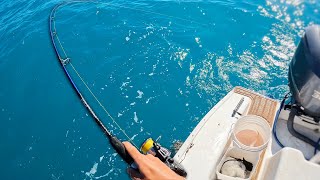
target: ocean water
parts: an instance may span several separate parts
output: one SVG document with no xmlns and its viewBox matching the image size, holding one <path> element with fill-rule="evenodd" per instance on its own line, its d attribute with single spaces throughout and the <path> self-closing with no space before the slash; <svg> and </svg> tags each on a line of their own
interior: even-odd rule
<svg viewBox="0 0 320 180">
<path fill-rule="evenodd" d="M 315 0 L 251 0 L 243 1 L 231 0 L 223 1 L 217 0 L 199 1 L 195 0 L 181 1 L 136 1 L 122 0 L 99 3 L 86 2 L 70 3 L 58 9 L 55 18 L 58 36 L 68 56 L 85 81 L 114 118 L 138 146 L 147 138 L 161 136 L 160 143 L 166 147 L 171 147 L 174 142 L 183 141 L 206 113 L 225 95 L 235 86 L 242 86 L 279 100 L 287 90 L 287 73 L 288 65 L 305 27 L 311 24 L 320 24 L 320 2 Z M 125 163 L 121 161 L 79 100 L 67 80 L 55 56 L 49 36 L 48 19 L 52 8 L 63 1 L 58 0 L 40 1 L 31 0 L 9 1 L 2 0 L 0 7 L 0 123 L 0 165 L 1 179 L 128 179 Z M 124 140 L 126 139 L 98 105 L 75 74 L 71 73 L 80 89 L 107 127 Z"/>
</svg>

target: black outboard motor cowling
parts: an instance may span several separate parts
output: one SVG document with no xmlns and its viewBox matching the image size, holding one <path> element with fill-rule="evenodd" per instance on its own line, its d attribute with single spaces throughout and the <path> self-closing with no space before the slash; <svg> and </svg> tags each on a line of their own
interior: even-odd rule
<svg viewBox="0 0 320 180">
<path fill-rule="evenodd" d="M 303 111 L 310 116 L 320 118 L 320 26 L 314 25 L 306 28 L 305 34 L 302 38 L 300 42 L 292 60 L 289 67 L 289 71 L 288 75 L 289 83 L 290 90 L 297 105 L 302 107 Z"/>
</svg>

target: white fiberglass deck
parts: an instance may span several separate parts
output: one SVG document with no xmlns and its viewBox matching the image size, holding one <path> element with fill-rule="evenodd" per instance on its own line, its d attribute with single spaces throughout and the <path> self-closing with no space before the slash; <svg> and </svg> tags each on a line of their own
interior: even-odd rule
<svg viewBox="0 0 320 180">
<path fill-rule="evenodd" d="M 244 96 L 231 91 L 228 95 L 223 98 L 214 108 L 212 108 L 191 133 L 174 158 L 183 165 L 186 169 L 188 173 L 188 179 L 210 179 L 214 178 L 215 174 L 215 169 L 219 161 L 223 154 L 224 148 L 227 143 L 229 134 L 232 126 L 236 121 L 239 116 L 238 113 L 235 117 L 231 117 L 233 112 L 233 111 L 242 98 L 244 98 L 244 102 L 238 111 L 240 113 L 246 113 L 248 107 L 251 102 L 250 98 Z"/>
<path fill-rule="evenodd" d="M 226 150 L 231 145 L 230 135 L 233 125 L 239 117 L 250 114 L 260 116 L 266 119 L 272 128 L 276 113 L 279 108 L 279 103 L 276 101 L 240 87 L 236 87 L 230 92 L 216 105 L 211 109 L 199 123 L 189 136 L 177 153 L 174 158 L 183 165 L 188 173 L 187 179 L 201 180 L 216 179 L 216 168 Z M 256 170 L 253 175 L 252 179 L 261 179 L 265 180 L 280 179 L 318 179 L 320 176 L 320 166 L 313 162 L 305 160 L 301 151 L 293 148 L 286 148 L 280 149 L 276 144 L 272 137 L 267 147 L 261 154 Z M 283 135 L 286 132 L 280 132 L 279 136 L 283 139 L 285 143 L 292 142 L 298 142 L 290 140 L 291 136 Z M 279 128 L 284 117 L 285 119 L 285 113 L 281 113 Z M 233 118 L 234 110 L 239 103 L 240 107 Z"/>
</svg>

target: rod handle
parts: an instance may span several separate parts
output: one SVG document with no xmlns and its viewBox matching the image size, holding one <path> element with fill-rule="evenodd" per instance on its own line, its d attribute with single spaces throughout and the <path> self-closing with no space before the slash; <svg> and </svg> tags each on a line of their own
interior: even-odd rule
<svg viewBox="0 0 320 180">
<path fill-rule="evenodd" d="M 109 139 L 110 142 L 112 146 L 120 156 L 127 164 L 132 165 L 130 164 L 134 163 L 134 160 L 133 159 L 127 151 L 123 144 L 119 139 L 114 136 L 111 136 Z"/>
</svg>

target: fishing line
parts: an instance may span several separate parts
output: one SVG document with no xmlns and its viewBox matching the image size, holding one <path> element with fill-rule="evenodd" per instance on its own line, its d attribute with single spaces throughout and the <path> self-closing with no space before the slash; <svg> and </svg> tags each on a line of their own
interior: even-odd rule
<svg viewBox="0 0 320 180">
<path fill-rule="evenodd" d="M 113 122 L 122 132 L 128 139 L 130 141 L 134 144 L 134 143 L 128 135 L 124 130 L 115 120 L 108 111 L 105 107 L 99 100 L 87 84 L 82 77 L 78 71 L 73 65 L 72 62 L 69 62 L 70 65 L 79 78 L 85 86 L 86 88 L 94 98 L 100 106 L 105 112 L 108 116 Z M 59 43 L 61 48 L 63 51 L 65 55 L 65 57 L 68 57 L 65 50 L 64 49 L 61 43 L 57 34 L 56 33 L 56 37 Z M 54 24 L 54 30 L 55 28 L 55 22 Z"/>
<path fill-rule="evenodd" d="M 63 66 L 63 67 L 67 74 L 68 78 L 76 90 L 78 94 L 78 92 L 81 94 L 78 88 L 72 80 L 67 70 L 64 66 L 68 65 L 69 64 L 78 77 L 85 86 L 95 100 L 104 111 L 107 115 L 112 121 L 126 137 L 133 145 L 137 147 L 130 136 L 124 130 L 111 115 L 104 105 L 101 102 L 93 92 L 79 72 L 76 68 L 72 63 L 68 55 L 61 42 L 56 29 L 55 15 L 58 9 L 62 7 L 70 4 L 83 3 L 90 3 L 106 5 L 113 7 L 128 9 L 142 12 L 152 14 L 158 15 L 179 20 L 193 23 L 204 26 L 207 26 L 207 24 L 200 23 L 192 19 L 187 19 L 173 16 L 160 13 L 151 11 L 128 7 L 121 4 L 119 5 L 114 4 L 110 3 L 106 3 L 94 1 L 68 1 L 70 2 L 66 2 L 56 5 L 58 6 L 55 6 L 51 13 L 50 18 L 50 29 L 51 31 L 53 44 L 56 49 L 56 53 L 59 59 Z M 63 53 L 65 58 L 63 58 L 56 47 L 56 45 L 54 41 L 56 39 L 59 45 L 59 46 Z M 107 131 L 105 127 L 103 128 L 105 132 Z M 83 96 L 81 95 L 81 99 L 83 99 Z M 101 122 L 97 124 L 102 124 L 102 122 Z M 89 103 L 84 103 L 87 104 Z"/>
<path fill-rule="evenodd" d="M 105 112 L 112 121 L 121 131 L 136 148 L 139 149 L 121 126 L 115 120 L 93 92 L 70 60 L 68 55 L 61 42 L 56 29 L 55 16 L 58 9 L 63 6 L 71 3 L 80 2 L 92 2 L 90 1 L 73 1 L 71 2 L 67 2 L 56 5 L 52 10 L 50 14 L 49 21 L 49 30 L 52 43 L 55 53 L 68 79 L 80 100 L 89 112 L 97 124 L 101 129 L 107 137 L 110 143 L 114 149 L 124 161 L 132 167 L 138 170 L 136 165 L 133 159 L 126 149 L 123 143 L 115 136 L 107 128 L 102 122 L 87 102 L 85 98 L 74 82 L 68 71 L 66 66 L 70 66 L 77 76 L 85 86 L 86 88 L 94 98 L 99 105 Z M 149 138 L 145 142 L 141 147 L 142 149 L 147 150 L 142 153 L 153 152 L 154 156 L 158 158 L 168 166 L 172 170 L 179 175 L 185 177 L 188 175 L 184 168 L 171 157 L 171 152 L 167 149 L 163 147 L 158 143 Z M 59 49 L 62 50 L 64 55 L 62 56 L 59 52 Z M 59 48 L 57 46 L 56 41 L 58 42 Z"/>
<path fill-rule="evenodd" d="M 90 112 L 98 124 L 107 135 L 107 136 L 111 136 L 111 134 L 108 129 L 104 126 L 100 119 L 98 118 L 89 105 L 85 100 L 83 96 L 71 78 L 65 66 L 69 64 L 78 77 L 82 82 L 90 93 L 92 95 L 99 105 L 105 112 L 112 121 L 121 131 L 135 147 L 137 147 L 133 141 L 125 131 L 115 120 L 108 111 L 99 100 L 84 80 L 83 78 L 75 67 L 72 63 L 68 57 L 69 57 L 66 52 L 61 42 L 56 30 L 55 19 L 54 21 L 56 10 L 62 6 L 67 5 L 65 4 L 70 4 L 70 2 L 66 2 L 56 6 L 52 11 L 50 17 L 50 29 L 52 42 L 55 49 L 56 54 L 58 57 L 64 70 L 66 73 L 69 80 L 72 84 L 81 100 L 82 100 L 84 104 Z M 59 44 L 60 47 L 64 54 L 65 58 L 62 58 L 62 57 L 58 51 L 58 50 L 55 43 L 55 38 Z"/>
<path fill-rule="evenodd" d="M 86 0 L 80 1 L 74 0 L 76 1 L 70 1 L 64 2 L 55 6 L 52 11 L 50 17 L 50 29 L 52 37 L 52 41 L 55 48 L 56 53 L 64 69 L 67 74 L 69 81 L 70 81 L 79 95 L 79 92 L 82 100 L 84 98 L 83 97 L 79 90 L 71 78 L 65 66 L 69 64 L 78 77 L 85 86 L 91 95 L 103 110 L 112 121 L 126 137 L 133 145 L 137 147 L 130 136 L 124 130 L 111 115 L 104 105 L 101 102 L 93 92 L 79 72 L 76 68 L 72 63 L 68 55 L 61 42 L 56 29 L 55 15 L 58 9 L 62 7 L 70 4 L 83 3 L 91 3 L 105 5 L 111 7 L 113 7 L 127 9 L 135 11 L 139 11 L 145 13 L 157 15 L 169 18 L 192 23 L 197 24 L 203 26 L 211 26 L 208 24 L 202 23 L 197 21 L 193 19 L 188 19 L 169 15 L 144 9 L 129 7 L 122 4 L 115 4 L 110 2 L 108 3 Z M 62 57 L 58 51 L 58 50 L 55 43 L 55 39 L 56 39 L 59 45 L 59 46 L 63 53 L 65 58 Z M 286 26 L 288 24 L 282 23 Z M 105 127 L 104 126 L 104 131 L 106 132 Z M 102 122 L 101 122 L 97 124 L 102 124 Z M 90 107 L 91 111 L 93 110 Z M 89 103 L 84 103 L 87 104 Z"/>
</svg>

